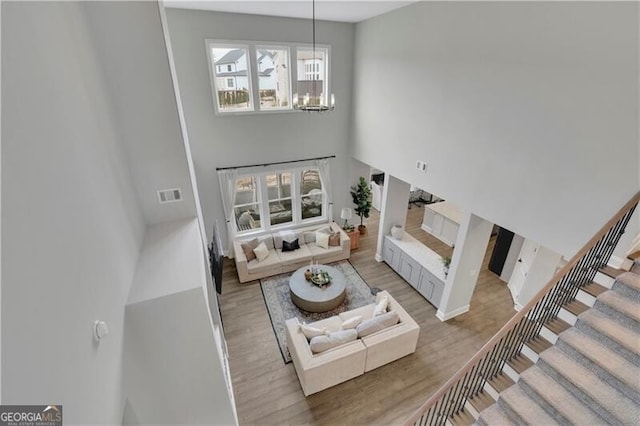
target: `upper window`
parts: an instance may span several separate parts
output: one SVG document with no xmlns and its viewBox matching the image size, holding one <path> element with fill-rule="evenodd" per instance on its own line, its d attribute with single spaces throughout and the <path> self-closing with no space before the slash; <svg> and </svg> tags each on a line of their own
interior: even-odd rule
<svg viewBox="0 0 640 426">
<path fill-rule="evenodd" d="M 289 54 L 289 48 L 272 48 L 265 46 L 256 46 L 256 57 L 260 103 L 260 110 L 290 109 L 291 101 L 290 87 Z"/>
<path fill-rule="evenodd" d="M 298 169 L 285 171 L 269 172 L 247 176 L 239 177 L 236 182 L 236 195 L 234 203 L 236 222 L 238 232 L 246 232 L 254 230 L 269 230 L 275 227 L 284 227 L 316 220 L 322 220 L 326 218 L 326 197 L 318 169 Z"/>
<path fill-rule="evenodd" d="M 298 102 L 303 104 L 303 99 L 308 96 L 308 105 L 319 105 L 324 96 L 328 96 L 328 49 L 316 47 L 315 51 L 311 48 L 306 47 L 302 48 L 300 47 L 296 49 L 297 55 L 297 84 Z"/>
<path fill-rule="evenodd" d="M 246 46 L 236 45 L 209 44 L 211 58 L 213 65 L 213 77 L 217 109 L 221 112 L 244 111 L 253 111 L 250 69 L 247 55 L 248 49 Z"/>
<path fill-rule="evenodd" d="M 329 93 L 329 47 L 316 47 L 315 54 L 311 47 L 302 47 L 289 43 L 277 45 L 249 42 L 227 42 L 208 40 L 206 44 L 209 60 L 216 113 L 240 113 L 270 111 L 293 111 L 292 93 L 297 93 L 301 104 L 305 96 L 309 97 L 308 104 L 319 104 L 322 98 Z"/>
</svg>

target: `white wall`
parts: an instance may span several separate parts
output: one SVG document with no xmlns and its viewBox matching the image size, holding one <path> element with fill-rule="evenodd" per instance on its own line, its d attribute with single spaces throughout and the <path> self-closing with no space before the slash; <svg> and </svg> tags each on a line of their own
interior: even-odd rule
<svg viewBox="0 0 640 426">
<path fill-rule="evenodd" d="M 317 22 L 317 43 L 332 45 L 332 73 L 331 88 L 336 97 L 336 108 L 334 112 L 320 114 L 288 113 L 274 113 L 222 116 L 215 116 L 204 40 L 208 38 L 217 39 L 309 43 L 311 21 L 307 20 L 174 9 L 167 9 L 172 47 L 193 157 L 207 232 L 211 232 L 213 222 L 216 218 L 221 225 L 225 223 L 221 202 L 216 167 L 231 166 L 300 159 L 333 154 L 337 156 L 331 163 L 334 200 L 334 217 L 338 217 L 343 206 L 340 200 L 346 200 L 348 195 L 349 140 L 351 117 L 351 94 L 354 28 L 353 24 Z"/>
<path fill-rule="evenodd" d="M 68 2 L 19 3 L 2 2 L 2 9 L 2 227 L 2 372 L 2 404 L 26 404 L 55 403 L 64 405 L 65 424 L 116 424 L 121 421 L 122 409 L 121 375 L 124 307 L 144 232 L 144 221 L 123 149 L 120 130 L 110 97 L 110 89 L 103 77 L 82 3 Z M 92 338 L 93 321 L 97 319 L 107 321 L 111 334 L 97 347 Z"/>
<path fill-rule="evenodd" d="M 155 2 L 143 1 L 113 2 L 83 2 L 91 30 L 89 34 L 107 84 L 117 117 L 136 191 L 148 224 L 195 217 L 194 197 L 189 176 L 186 157 L 160 17 L 159 5 Z M 156 190 L 180 187 L 183 197 L 182 202 L 159 205 Z"/>
<path fill-rule="evenodd" d="M 462 208 L 570 257 L 638 190 L 639 149 L 638 4 L 634 2 L 419 2 L 356 25 L 354 97 L 354 157 L 457 204 Z M 386 84 L 392 75 L 394 80 L 412 82 L 402 90 Z M 429 163 L 426 175 L 415 170 L 416 159 Z M 634 235 L 638 226 L 635 220 L 630 229 Z"/>
</svg>

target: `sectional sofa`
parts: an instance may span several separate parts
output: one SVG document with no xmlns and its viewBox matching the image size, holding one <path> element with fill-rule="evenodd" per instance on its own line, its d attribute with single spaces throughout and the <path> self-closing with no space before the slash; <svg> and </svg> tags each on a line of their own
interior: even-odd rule
<svg viewBox="0 0 640 426">
<path fill-rule="evenodd" d="M 237 238 L 234 242 L 235 261 L 240 283 L 242 283 L 282 273 L 294 271 L 312 262 L 325 264 L 350 258 L 350 238 L 336 223 L 332 222 L 293 230 L 298 241 L 300 248 L 293 251 L 282 251 L 283 245 L 283 232 L 275 232 L 257 237 L 250 237 Z M 270 254 L 263 260 L 253 259 L 248 261 L 241 244 L 249 242 L 252 238 L 257 238 L 259 242 L 264 242 Z M 326 248 L 318 246 L 315 237 L 318 230 L 331 233 L 337 233 L 339 237 L 339 245 Z"/>
<path fill-rule="evenodd" d="M 388 300 L 387 312 L 397 312 L 400 321 L 396 324 L 319 353 L 313 353 L 309 341 L 302 331 L 298 319 L 293 318 L 286 321 L 287 344 L 298 377 L 305 396 L 315 393 L 353 378 L 415 352 L 420 329 L 418 325 L 394 298 L 386 291 L 377 292 L 375 303 L 351 310 L 332 317 L 309 324 L 310 327 L 319 328 L 326 327 L 329 332 L 339 331 L 344 322 L 360 315 L 365 320 L 373 318 L 376 305 L 385 296 Z"/>
</svg>

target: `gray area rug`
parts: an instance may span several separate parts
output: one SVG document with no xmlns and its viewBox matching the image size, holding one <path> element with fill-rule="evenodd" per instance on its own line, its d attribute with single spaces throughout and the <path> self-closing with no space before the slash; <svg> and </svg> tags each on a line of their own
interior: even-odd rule
<svg viewBox="0 0 640 426">
<path fill-rule="evenodd" d="M 286 343 L 285 321 L 296 316 L 302 322 L 309 323 L 335 315 L 345 311 L 360 307 L 374 302 L 376 297 L 371 294 L 371 289 L 348 261 L 341 261 L 330 265 L 341 271 L 347 279 L 346 294 L 345 300 L 336 309 L 322 313 L 312 313 L 302 310 L 293 304 L 290 297 L 289 286 L 289 278 L 293 272 L 270 277 L 260 280 L 261 288 L 277 341 L 285 363 L 291 363 L 291 358 Z"/>
</svg>

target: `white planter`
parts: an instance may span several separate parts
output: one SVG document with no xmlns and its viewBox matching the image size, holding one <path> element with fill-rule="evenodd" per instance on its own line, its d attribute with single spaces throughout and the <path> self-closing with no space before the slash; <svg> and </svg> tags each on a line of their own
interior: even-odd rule
<svg viewBox="0 0 640 426">
<path fill-rule="evenodd" d="M 402 226 L 398 225 L 393 225 L 393 226 L 391 229 L 391 233 L 392 237 L 398 240 L 402 239 L 402 238 L 404 234 L 404 230 Z"/>
</svg>

